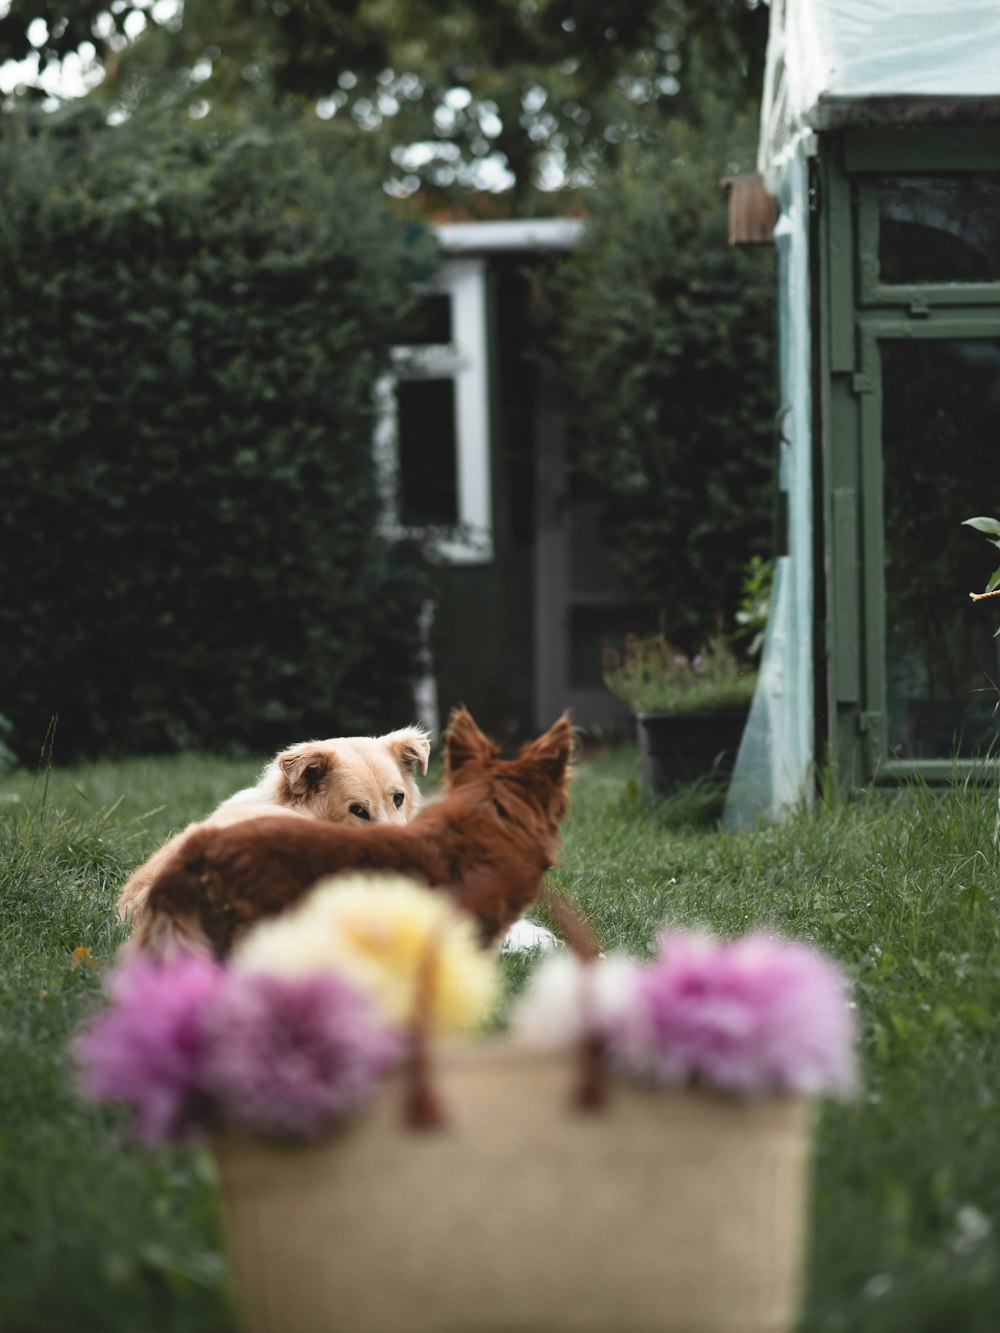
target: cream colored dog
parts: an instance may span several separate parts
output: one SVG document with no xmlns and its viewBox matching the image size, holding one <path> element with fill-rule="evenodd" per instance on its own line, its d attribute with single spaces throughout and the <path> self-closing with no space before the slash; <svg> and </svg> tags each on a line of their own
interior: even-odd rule
<svg viewBox="0 0 1000 1333">
<path fill-rule="evenodd" d="M 265 766 L 255 786 L 243 789 L 226 799 L 210 816 L 183 829 L 154 853 L 126 882 L 119 898 L 118 913 L 135 924 L 142 915 L 147 894 L 156 874 L 177 845 L 196 827 L 230 824 L 262 815 L 280 814 L 342 824 L 381 823 L 405 824 L 418 810 L 421 798 L 414 778 L 417 769 L 426 774 L 431 740 L 420 726 L 409 726 L 379 737 L 354 737 L 302 742 L 281 752 Z"/>
</svg>

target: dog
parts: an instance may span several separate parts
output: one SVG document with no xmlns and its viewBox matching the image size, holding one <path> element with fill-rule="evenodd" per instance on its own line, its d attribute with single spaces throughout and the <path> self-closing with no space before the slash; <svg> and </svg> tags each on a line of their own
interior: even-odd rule
<svg viewBox="0 0 1000 1333">
<path fill-rule="evenodd" d="M 202 824 L 173 844 L 157 868 L 146 895 L 146 908 L 133 937 L 136 946 L 160 957 L 181 948 L 199 948 L 223 958 L 248 927 L 293 905 L 322 877 L 346 871 L 393 871 L 446 891 L 477 920 L 483 947 L 493 946 L 536 898 L 544 873 L 554 865 L 560 844 L 559 826 L 568 811 L 573 731 L 565 713 L 545 734 L 522 746 L 517 759 L 501 759 L 499 748 L 481 732 L 466 709 L 461 707 L 452 711 L 445 737 L 445 791 L 404 826 L 387 822 L 350 825 L 262 816 L 226 825 Z"/>
<path fill-rule="evenodd" d="M 206 820 L 190 824 L 167 842 L 133 873 L 122 889 L 118 904 L 119 915 L 136 926 L 144 913 L 149 891 L 159 872 L 190 833 L 199 828 L 232 824 L 262 815 L 293 816 L 333 824 L 381 825 L 406 823 L 420 808 L 420 795 L 415 778 L 416 771 L 427 774 L 431 739 L 420 726 L 409 726 L 378 737 L 354 737 L 302 742 L 278 753 L 263 769 L 255 786 L 244 788 L 226 799 Z"/>
</svg>

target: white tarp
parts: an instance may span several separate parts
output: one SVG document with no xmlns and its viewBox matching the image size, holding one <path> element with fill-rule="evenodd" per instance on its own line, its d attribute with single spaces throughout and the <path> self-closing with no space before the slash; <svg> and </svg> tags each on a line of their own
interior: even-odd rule
<svg viewBox="0 0 1000 1333">
<path fill-rule="evenodd" d="M 801 154 L 788 164 L 778 193 L 782 213 L 774 232 L 778 263 L 780 436 L 777 484 L 787 497 L 788 553 L 777 560 L 758 683 L 726 797 L 724 822 L 733 828 L 754 823 L 761 816 L 772 818 L 809 799 L 814 763 L 812 544 L 810 329 L 808 230 L 808 170 Z"/>
<path fill-rule="evenodd" d="M 758 166 L 771 188 L 792 144 L 813 126 L 817 106 L 823 97 L 856 98 L 899 96 L 970 97 L 1000 96 L 1000 0 L 772 0 Z"/>
</svg>

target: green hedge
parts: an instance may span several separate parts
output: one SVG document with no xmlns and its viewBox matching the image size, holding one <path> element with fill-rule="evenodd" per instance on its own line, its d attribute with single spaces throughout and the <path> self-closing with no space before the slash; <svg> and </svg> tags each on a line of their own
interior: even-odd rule
<svg viewBox="0 0 1000 1333">
<path fill-rule="evenodd" d="M 212 130 L 135 121 L 108 130 L 85 112 L 52 132 L 7 126 L 0 148 L 0 709 L 13 722 L 13 742 L 23 761 L 37 760 L 49 719 L 58 713 L 56 751 L 60 759 L 95 752 L 152 752 L 184 747 L 265 749 L 300 738 L 397 726 L 412 719 L 414 607 L 422 594 L 420 554 L 378 541 L 372 454 L 372 389 L 412 304 L 411 285 L 433 263 L 428 240 L 392 216 L 379 186 L 327 127 L 274 124 Z"/>
<path fill-rule="evenodd" d="M 752 554 L 771 555 L 774 475 L 774 254 L 772 248 L 740 249 L 727 245 L 727 203 L 719 178 L 752 168 L 754 127 L 743 123 L 715 133 L 676 123 L 658 148 L 632 147 L 594 193 L 586 238 L 566 264 L 550 297 L 557 312 L 559 358 L 569 383 L 577 465 L 608 500 L 608 541 L 634 595 L 648 610 L 647 628 L 660 623 L 669 637 L 696 651 L 718 612 L 731 630 L 740 597 L 743 566 Z"/>
</svg>

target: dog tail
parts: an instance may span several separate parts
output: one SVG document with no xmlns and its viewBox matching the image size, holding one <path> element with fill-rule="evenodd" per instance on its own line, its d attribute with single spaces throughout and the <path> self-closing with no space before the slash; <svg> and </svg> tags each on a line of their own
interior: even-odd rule
<svg viewBox="0 0 1000 1333">
<path fill-rule="evenodd" d="M 188 837 L 181 848 L 159 869 L 146 893 L 141 912 L 134 915 L 131 945 L 159 959 L 168 959 L 183 952 L 214 953 L 213 948 L 203 922 L 207 865 L 201 846 L 202 835 L 200 830 Z"/>
<path fill-rule="evenodd" d="M 170 913 L 155 911 L 145 914 L 130 939 L 130 946 L 162 961 L 168 961 L 182 954 L 197 953 L 210 957 L 214 952 L 197 916 L 192 914 Z"/>
</svg>

